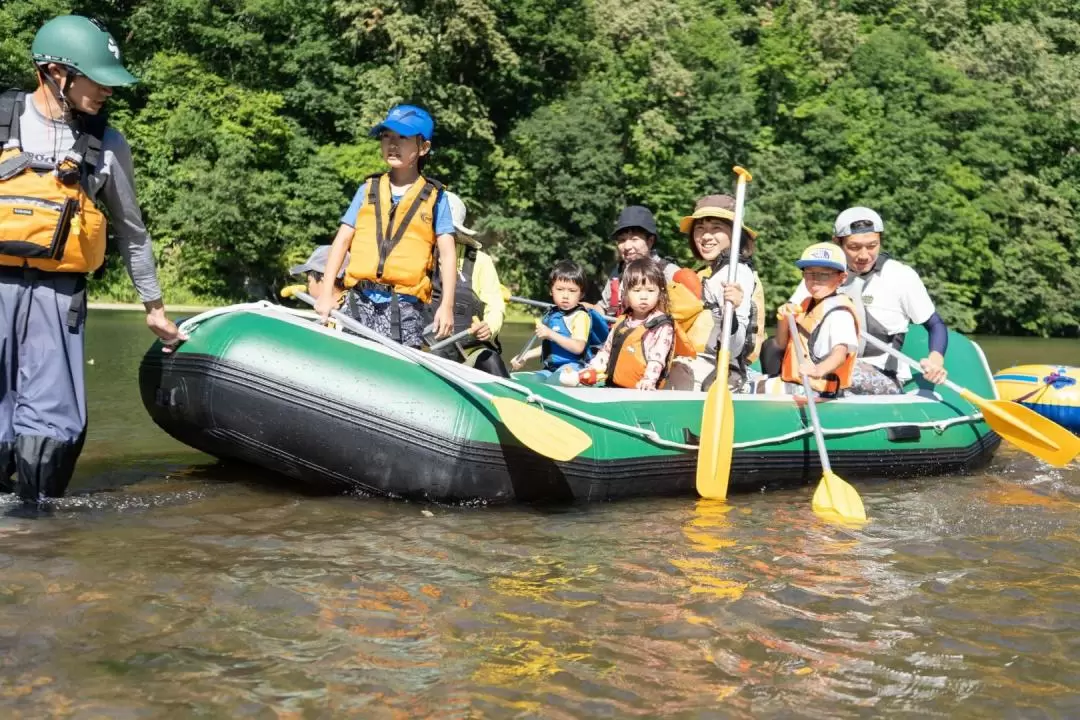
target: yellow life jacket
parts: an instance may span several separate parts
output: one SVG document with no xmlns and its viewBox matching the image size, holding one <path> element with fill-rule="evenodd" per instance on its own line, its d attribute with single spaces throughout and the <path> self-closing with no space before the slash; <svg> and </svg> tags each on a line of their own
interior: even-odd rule
<svg viewBox="0 0 1080 720">
<path fill-rule="evenodd" d="M 784 355 L 781 376 L 784 382 L 801 383 L 801 376 L 799 370 L 800 359 L 804 353 L 814 362 L 819 362 L 825 358 L 815 357 L 812 350 L 824 319 L 833 312 L 849 312 L 855 320 L 857 336 L 862 332 L 856 307 L 850 297 L 836 293 L 814 304 L 811 310 L 812 297 L 808 297 L 803 300 L 802 305 L 804 312 L 797 320 L 799 335 L 797 339 L 803 349 L 796 354 L 794 343 L 797 338 L 790 338 Z M 823 378 L 810 378 L 810 387 L 817 392 L 834 394 L 850 386 L 858 351 L 848 353 L 844 362 L 832 373 Z"/>
<path fill-rule="evenodd" d="M 751 296 L 750 325 L 745 359 L 748 366 L 757 360 L 762 346 L 766 337 L 764 305 L 765 301 L 763 285 L 755 269 L 754 272 L 755 286 Z M 688 333 L 691 340 L 698 349 L 699 353 L 704 351 L 714 326 L 714 318 L 711 312 L 702 314 Z M 702 283 L 712 276 L 712 268 L 708 266 L 697 271 Z"/>
<path fill-rule="evenodd" d="M 367 179 L 367 198 L 359 210 L 345 282 L 347 288 L 364 281 L 384 286 L 398 293 L 416 296 L 423 303 L 430 302 L 432 291 L 431 273 L 434 267 L 435 229 L 435 213 L 442 186 L 435 181 L 421 177 L 411 185 L 395 207 L 392 203 L 389 174 L 373 175 Z"/>
<path fill-rule="evenodd" d="M 667 324 L 674 325 L 674 341 L 657 384 L 658 389 L 663 389 L 674 356 L 692 357 L 696 355 L 685 334 L 670 315 L 661 315 L 632 328 L 628 327 L 629 316 L 621 316 L 612 331 L 613 339 L 606 374 L 608 386 L 627 388 L 635 388 L 638 382 L 644 377 L 648 362 L 646 358 L 643 341 L 646 333 L 657 327 Z"/>
<path fill-rule="evenodd" d="M 71 155 L 81 157 L 81 163 L 65 157 L 53 172 L 41 172 L 31 168 L 30 157 L 20 146 L 0 151 L 0 266 L 29 267 L 49 272 L 90 273 L 103 264 L 106 246 L 106 218 L 86 192 L 85 180 L 94 170 L 101 154 L 101 136 L 104 132 L 104 122 L 94 123 L 92 118 L 87 121 L 97 126 L 79 133 Z M 19 141 L 19 124 L 26 100 L 26 93 L 9 91 L 0 95 L 0 149 L 11 139 Z"/>
</svg>

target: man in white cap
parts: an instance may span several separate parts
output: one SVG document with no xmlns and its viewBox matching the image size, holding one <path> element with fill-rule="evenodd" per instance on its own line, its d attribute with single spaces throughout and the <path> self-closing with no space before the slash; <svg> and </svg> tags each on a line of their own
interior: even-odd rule
<svg viewBox="0 0 1080 720">
<path fill-rule="evenodd" d="M 436 352 L 440 356 L 459 361 L 493 375 L 509 378 L 509 372 L 502 359 L 498 336 L 504 320 L 505 308 L 501 285 L 492 258 L 481 250 L 482 245 L 475 237 L 477 232 L 465 225 L 467 210 L 463 201 L 454 193 L 445 191 L 454 225 L 457 256 L 457 276 L 454 303 L 454 320 L 456 328 L 470 328 L 470 336 Z M 433 293 L 428 313 L 432 318 L 441 301 L 441 283 L 438 278 L 433 278 Z"/>
<path fill-rule="evenodd" d="M 948 331 L 917 272 L 911 267 L 880 252 L 884 224 L 879 214 L 870 208 L 858 206 L 845 209 L 835 220 L 832 238 L 845 252 L 849 274 L 841 292 L 851 297 L 859 311 L 862 331 L 899 349 L 911 323 L 924 325 L 929 335 L 929 354 L 920 361 L 924 378 L 936 384 L 946 380 L 944 357 L 948 342 Z M 855 370 L 851 393 L 884 394 L 899 393 L 911 376 L 908 368 L 875 348 L 863 345 Z M 805 286 L 800 284 L 792 297 L 791 302 L 799 302 L 807 295 Z"/>
</svg>

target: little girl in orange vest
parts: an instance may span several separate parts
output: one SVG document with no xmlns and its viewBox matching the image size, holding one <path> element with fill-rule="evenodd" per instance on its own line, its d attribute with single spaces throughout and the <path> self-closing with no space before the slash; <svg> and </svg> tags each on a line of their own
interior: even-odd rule
<svg viewBox="0 0 1080 720">
<path fill-rule="evenodd" d="M 692 352 L 682 333 L 677 329 L 671 316 L 667 314 L 668 301 L 664 273 L 659 264 L 650 258 L 643 258 L 629 262 L 624 269 L 621 278 L 622 307 L 624 312 L 608 337 L 603 347 L 590 362 L 589 368 L 574 377 L 567 377 L 565 384 L 594 384 L 603 373 L 607 386 L 648 390 L 655 390 L 663 386 L 674 355 Z"/>
</svg>

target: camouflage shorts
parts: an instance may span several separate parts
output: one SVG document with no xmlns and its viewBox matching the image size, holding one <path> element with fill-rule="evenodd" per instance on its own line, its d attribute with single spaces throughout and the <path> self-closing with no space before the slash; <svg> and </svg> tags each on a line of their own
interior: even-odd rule
<svg viewBox="0 0 1080 720">
<path fill-rule="evenodd" d="M 903 392 L 902 386 L 894 376 L 888 375 L 877 367 L 863 361 L 858 361 L 853 369 L 852 382 L 848 392 L 852 394 L 865 395 L 880 395 L 899 394 Z"/>
<path fill-rule="evenodd" d="M 346 314 L 368 328 L 392 340 L 399 340 L 392 327 L 393 301 L 384 303 L 376 303 L 362 292 L 350 290 L 345 306 Z M 424 344 L 423 331 L 424 322 L 420 304 L 398 298 L 396 302 L 400 312 L 400 342 L 406 346 L 419 349 Z"/>
</svg>

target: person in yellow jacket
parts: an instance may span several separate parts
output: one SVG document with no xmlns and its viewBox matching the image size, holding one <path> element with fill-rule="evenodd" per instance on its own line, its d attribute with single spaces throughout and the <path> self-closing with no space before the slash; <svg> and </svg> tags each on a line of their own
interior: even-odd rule
<svg viewBox="0 0 1080 720">
<path fill-rule="evenodd" d="M 497 376 L 510 377 L 509 372 L 501 356 L 501 346 L 498 337 L 504 321 L 505 305 L 499 278 L 492 258 L 482 250 L 482 244 L 475 239 L 476 231 L 465 225 L 467 209 L 463 201 L 453 192 L 445 192 L 449 204 L 457 239 L 456 254 L 457 285 L 455 294 L 454 321 L 456 327 L 470 329 L 470 337 L 436 351 L 437 355 L 458 361 Z M 432 316 L 441 303 L 441 283 L 437 278 L 434 282 L 432 302 L 429 308 Z"/>
<path fill-rule="evenodd" d="M 434 121 L 424 109 L 408 104 L 392 108 L 385 119 L 371 130 L 371 135 L 380 139 L 382 156 L 390 171 L 369 177 L 357 190 L 332 243 L 325 274 L 334 278 L 342 267 L 347 250 L 350 254 L 345 277 L 347 313 L 366 327 L 407 346 L 420 349 L 424 342 L 423 306 L 431 302 L 435 253 L 438 249 L 442 302 L 433 319 L 436 337 L 447 337 L 454 329 L 453 313 L 456 283 L 454 229 L 449 204 L 441 184 L 420 174 L 431 149 Z M 333 286 L 327 283 L 316 302 L 316 310 L 324 323 L 335 306 Z"/>
</svg>

